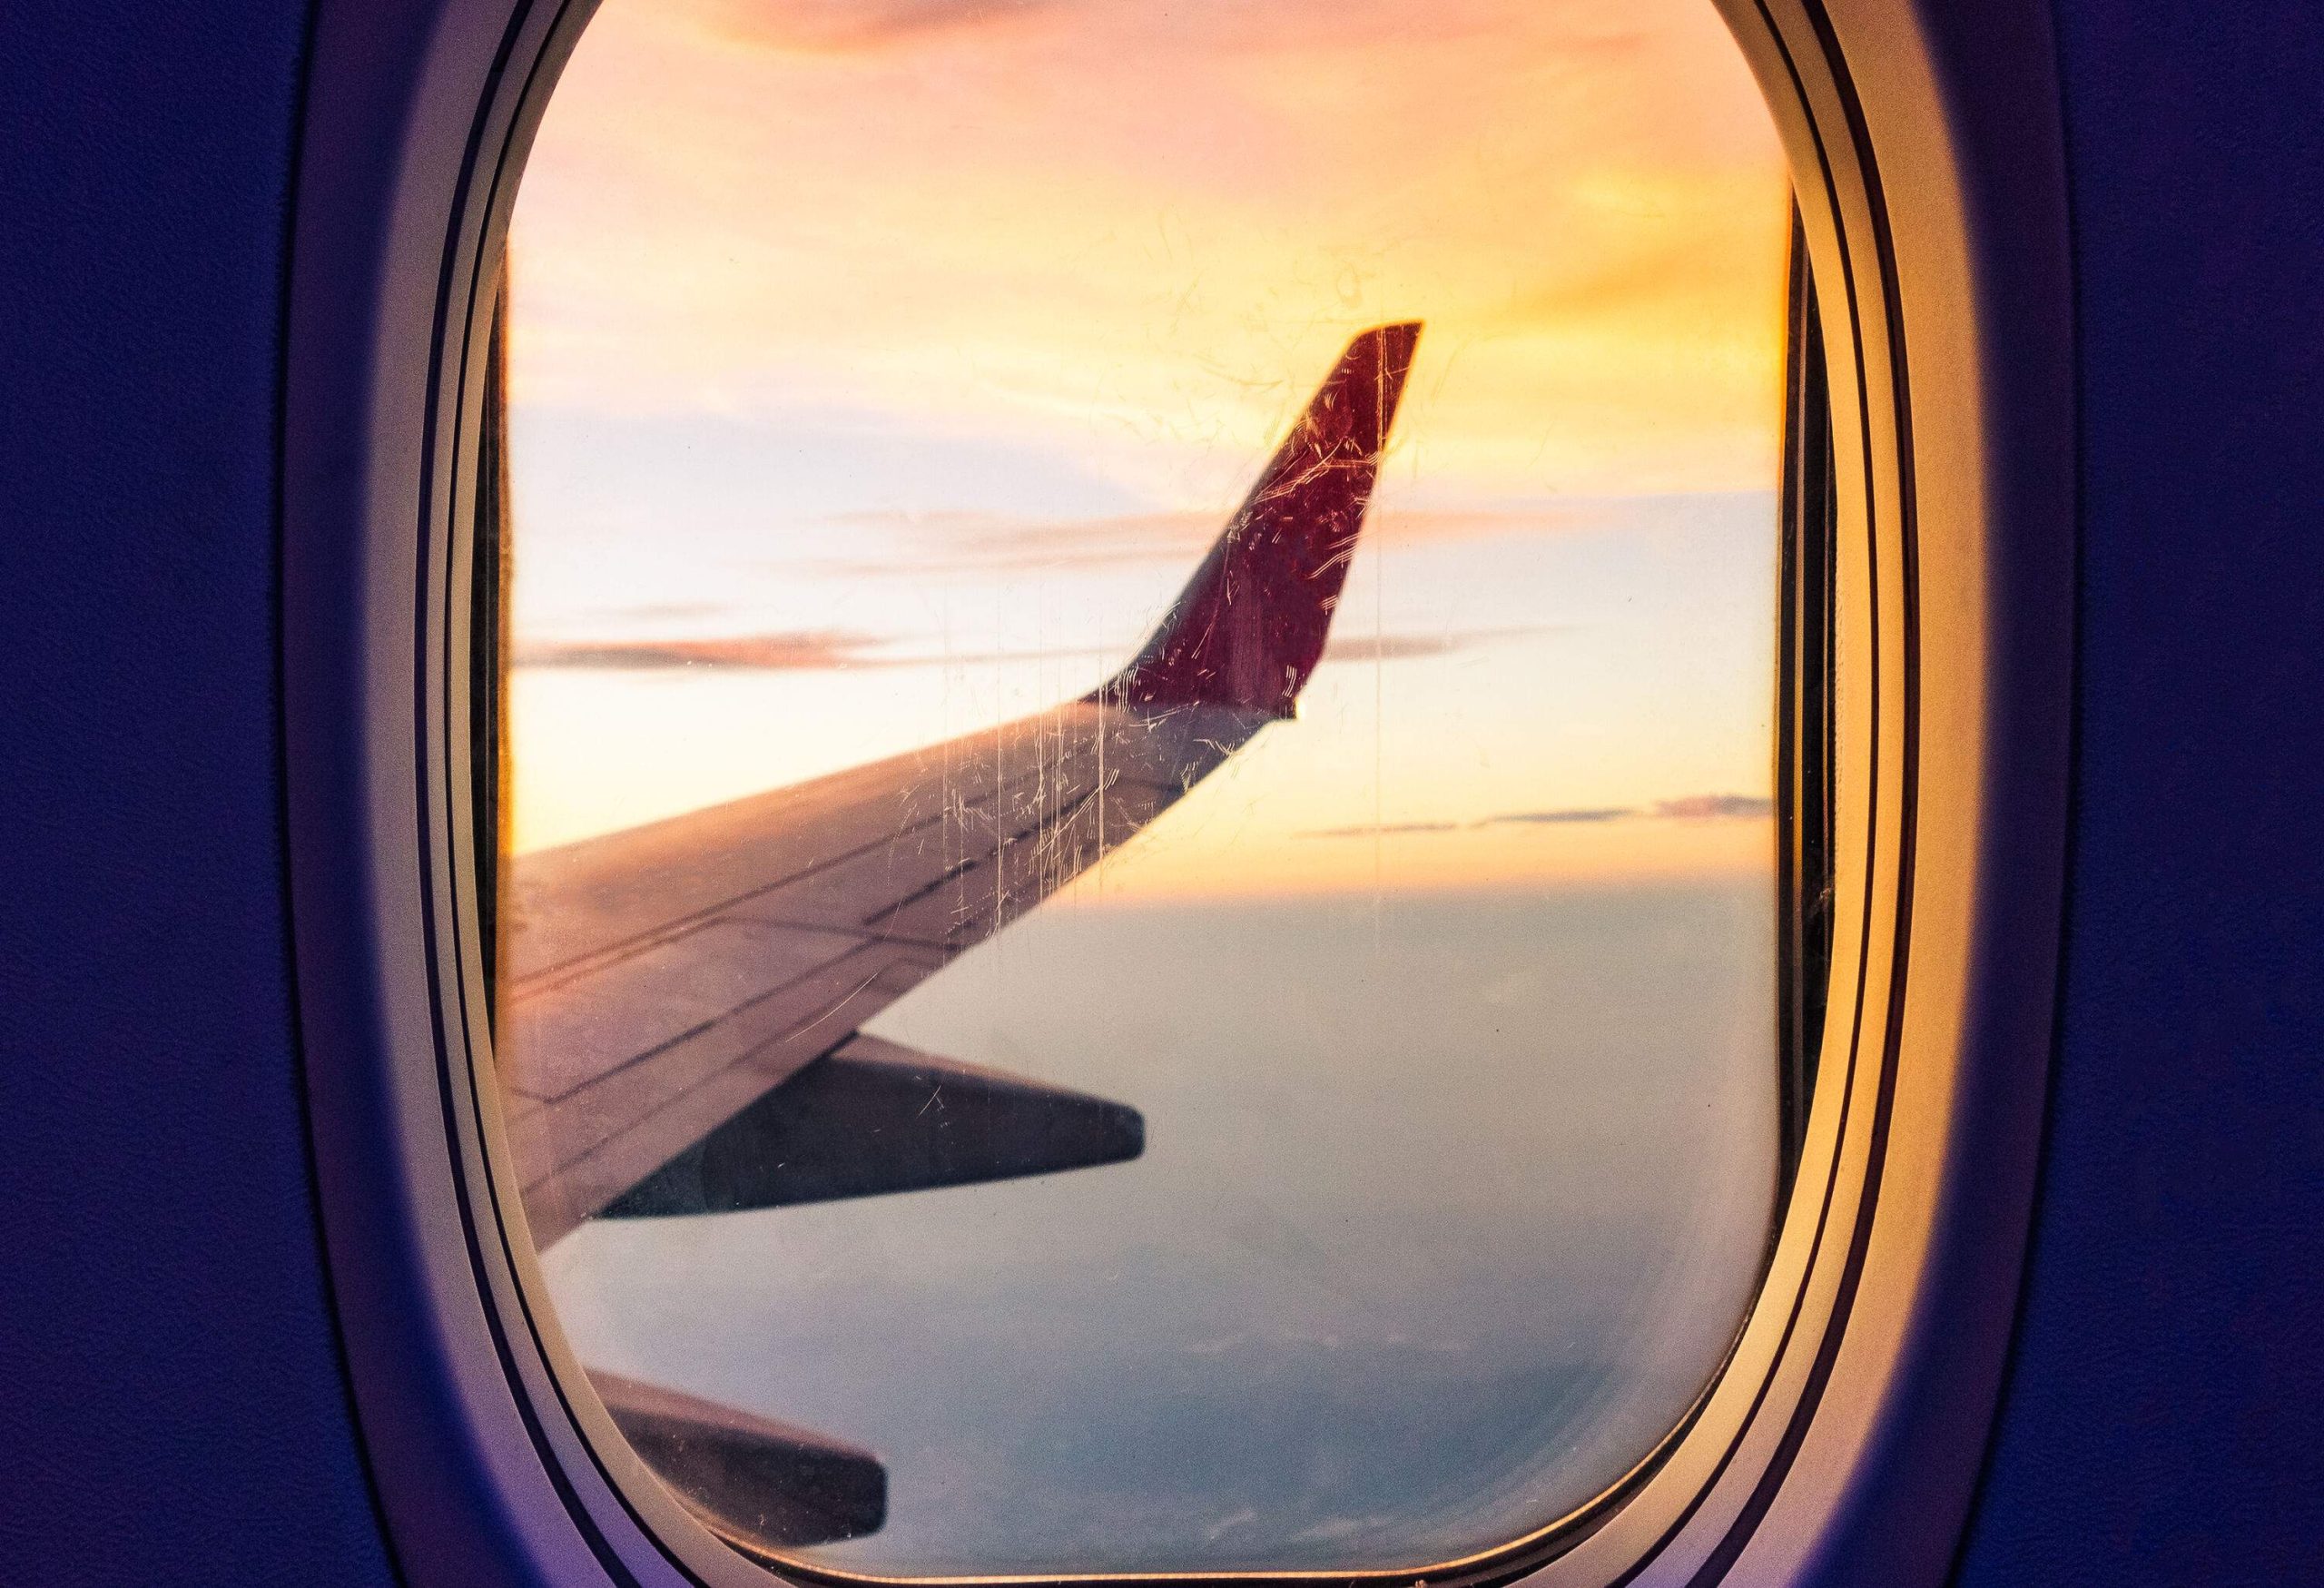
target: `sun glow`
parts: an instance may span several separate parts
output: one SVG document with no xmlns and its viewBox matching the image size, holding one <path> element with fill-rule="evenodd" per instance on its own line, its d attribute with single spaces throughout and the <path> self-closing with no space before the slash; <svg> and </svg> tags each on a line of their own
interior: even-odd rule
<svg viewBox="0 0 2324 1588">
<path fill-rule="evenodd" d="M 1639 816 L 1551 833 L 1497 814 L 1767 793 L 1786 177 L 1763 107 L 1733 48 L 1689 5 L 1522 3 L 1059 5 L 940 0 L 613 0 L 590 26 L 552 103 L 521 192 L 514 231 L 517 615 L 517 845 L 528 850 L 809 776 L 1068 698 L 1119 665 L 1175 591 L 1350 332 L 1405 315 L 1428 324 L 1328 663 L 1295 725 L 1271 730 L 1231 779 L 1106 870 L 1157 891 L 1462 886 L 1482 880 L 1764 865 L 1763 820 Z M 1305 834 L 1372 825 L 1377 841 Z"/>
</svg>

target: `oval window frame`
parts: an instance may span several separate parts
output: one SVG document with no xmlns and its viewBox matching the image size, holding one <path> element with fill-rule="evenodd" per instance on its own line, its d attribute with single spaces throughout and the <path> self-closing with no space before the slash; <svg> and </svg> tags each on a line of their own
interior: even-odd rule
<svg viewBox="0 0 2324 1588">
<path fill-rule="evenodd" d="M 1520 1541 L 1424 1574 L 1430 1583 L 1709 1583 L 1735 1572 L 1760 1581 L 1940 1580 L 1959 1536 L 1995 1403 L 2022 1267 L 2046 1081 L 2064 869 L 2073 557 L 2072 321 L 2062 133 L 2046 16 L 2033 0 L 2009 0 L 1940 24 L 1901 0 L 1716 0 L 1759 80 L 1790 159 L 1823 311 L 1839 508 L 1840 720 L 1833 983 L 1807 1138 L 1762 1289 L 1728 1361 L 1689 1418 L 1614 1490 Z M 321 1224 L 357 1414 L 398 1560 L 410 1582 L 750 1585 L 768 1579 L 664 1492 L 618 1436 L 546 1309 L 518 1199 L 494 1179 L 498 1127 L 484 1016 L 469 756 L 469 567 L 494 273 L 528 140 L 591 0 L 331 0 L 320 8 L 308 64 L 286 306 L 282 474 L 284 776 L 300 1035 Z M 1234 1573 L 1289 1583 L 1362 1580 L 1340 1573 Z M 784 1567 L 795 1581 L 862 1580 Z"/>
</svg>

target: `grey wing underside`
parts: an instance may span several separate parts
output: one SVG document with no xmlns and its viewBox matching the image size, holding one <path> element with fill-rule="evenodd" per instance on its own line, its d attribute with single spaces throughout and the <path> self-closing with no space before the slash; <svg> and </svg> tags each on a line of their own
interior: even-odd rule
<svg viewBox="0 0 2324 1588">
<path fill-rule="evenodd" d="M 1134 834 L 1275 717 L 1239 705 L 1130 705 L 1100 697 L 806 784 L 513 861 L 498 1053 L 506 1127 L 533 1238 L 544 1246 L 600 1211 L 687 1211 L 947 1183 L 1136 1155 L 1136 1116 L 1121 1107 L 908 1052 L 856 1034 L 863 1022 L 958 954 L 1005 925 Z M 1039 1092 L 1068 1138 L 1018 1165 L 925 1164 L 901 1183 L 792 1185 L 739 1202 L 672 1200 L 674 1179 L 698 1184 L 704 1143 L 821 1059 L 821 1090 L 861 1110 L 884 1077 L 940 1076 L 958 1095 Z"/>
</svg>

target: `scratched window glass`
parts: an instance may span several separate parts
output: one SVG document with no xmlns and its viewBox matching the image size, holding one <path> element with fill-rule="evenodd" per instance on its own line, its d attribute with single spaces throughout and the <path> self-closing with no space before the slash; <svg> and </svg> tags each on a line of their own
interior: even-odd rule
<svg viewBox="0 0 2324 1588">
<path fill-rule="evenodd" d="M 507 300 L 506 806 L 494 1060 L 507 1151 L 558 1327 L 638 1455 L 704 1522 L 745 1551 L 890 1577 L 1428 1567 L 1549 1527 L 1650 1458 L 1712 1380 L 1759 1283 L 1778 1184 L 1773 719 L 1788 185 L 1770 122 L 1736 46 L 1703 0 L 607 0 L 551 99 L 515 208 Z"/>
</svg>

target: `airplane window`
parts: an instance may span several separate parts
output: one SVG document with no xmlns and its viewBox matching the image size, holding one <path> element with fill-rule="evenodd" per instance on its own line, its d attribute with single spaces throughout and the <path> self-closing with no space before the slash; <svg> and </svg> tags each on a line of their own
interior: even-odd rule
<svg viewBox="0 0 2324 1588">
<path fill-rule="evenodd" d="M 484 469 L 477 808 L 501 839 L 490 907 L 504 1143 L 556 1322 L 638 1456 L 711 1528 L 748 1554 L 855 1576 L 1427 1571 L 1553 1526 L 1650 1463 L 1714 1378 L 1756 1293 L 1811 1078 L 1828 844 L 1828 549 L 1808 291 L 1788 270 L 1788 182 L 1764 102 L 1704 0 L 606 0 L 548 104 L 512 219 Z"/>
</svg>

